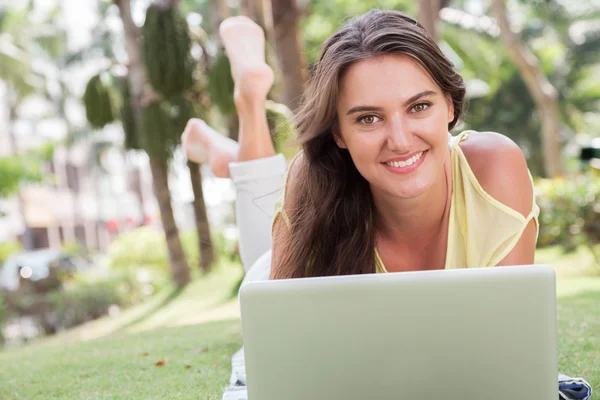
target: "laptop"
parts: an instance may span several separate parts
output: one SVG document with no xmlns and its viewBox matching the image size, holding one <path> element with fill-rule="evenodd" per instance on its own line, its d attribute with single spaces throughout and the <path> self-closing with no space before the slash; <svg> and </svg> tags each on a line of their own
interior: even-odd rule
<svg viewBox="0 0 600 400">
<path fill-rule="evenodd" d="M 248 396 L 248 400 L 363 400 L 367 399 L 472 400 L 548 400 L 557 398 L 557 321 L 554 271 L 548 265 L 524 266 L 411 272 L 251 282 L 241 287 L 240 298 Z"/>
</svg>

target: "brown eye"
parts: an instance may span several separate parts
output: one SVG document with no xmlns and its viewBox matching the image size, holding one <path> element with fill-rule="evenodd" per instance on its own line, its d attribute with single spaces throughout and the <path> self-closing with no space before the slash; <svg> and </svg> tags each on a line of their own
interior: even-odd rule
<svg viewBox="0 0 600 400">
<path fill-rule="evenodd" d="M 427 103 L 420 103 L 413 106 L 413 111 L 416 112 L 421 112 L 425 110 L 429 107 L 429 104 Z"/>
<path fill-rule="evenodd" d="M 377 117 L 373 115 L 367 115 L 358 119 L 359 122 L 365 125 L 370 125 L 374 124 L 377 120 Z"/>
</svg>

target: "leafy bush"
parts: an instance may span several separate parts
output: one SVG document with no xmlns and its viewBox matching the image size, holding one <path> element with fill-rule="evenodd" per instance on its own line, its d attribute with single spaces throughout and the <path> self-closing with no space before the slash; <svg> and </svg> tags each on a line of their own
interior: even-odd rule
<svg viewBox="0 0 600 400">
<path fill-rule="evenodd" d="M 14 316 L 29 316 L 34 318 L 46 334 L 50 334 L 62 329 L 67 329 L 97 318 L 107 314 L 111 306 L 126 307 L 138 303 L 154 292 L 154 288 L 147 290 L 149 283 L 142 282 L 134 274 L 127 272 L 112 273 L 107 276 L 96 276 L 89 274 L 83 274 L 79 275 L 61 287 L 46 293 L 30 292 L 10 292 L 7 297 L 10 314 Z"/>
<path fill-rule="evenodd" d="M 589 246 L 593 251 L 600 242 L 600 181 L 589 175 L 580 175 L 573 179 L 551 179 L 539 180 L 536 184 L 536 190 L 537 202 L 540 207 L 540 233 L 538 243 L 540 247 L 552 245 L 560 245 L 568 251 L 573 250 L 580 245 Z"/>
<path fill-rule="evenodd" d="M 71 241 L 69 242 L 64 242 L 62 248 L 62 252 L 68 255 L 73 256 L 81 255 L 82 254 L 84 249 L 82 247 L 77 241 Z"/>
<path fill-rule="evenodd" d="M 42 180 L 42 176 L 41 172 L 39 159 L 32 155 L 20 155 L 16 156 L 4 157 L 0 158 L 0 197 L 6 197 L 17 192 L 20 182 L 25 181 L 34 182 L 38 182 Z"/>
<path fill-rule="evenodd" d="M 122 234 L 114 240 L 108 250 L 109 266 L 114 269 L 123 271 L 144 268 L 155 273 L 166 275 L 169 271 L 169 262 L 164 234 L 161 230 L 151 227 L 140 227 L 130 232 Z M 197 234 L 195 230 L 180 233 L 183 249 L 190 267 L 198 266 L 199 256 Z M 222 232 L 212 232 L 213 242 L 217 255 L 232 259 L 238 258 L 237 241 L 226 238 Z"/>
<path fill-rule="evenodd" d="M 238 241 L 237 238 L 233 238 L 229 237 L 222 231 L 218 231 L 213 234 L 213 242 L 219 255 L 224 257 L 232 261 L 241 262 L 239 251 Z"/>
<path fill-rule="evenodd" d="M 161 230 L 146 226 L 138 228 L 130 232 L 122 234 L 112 242 L 108 250 L 109 264 L 111 268 L 123 271 L 130 270 L 134 270 L 140 267 L 145 268 L 149 270 L 161 272 L 166 274 L 169 270 L 166 244 L 164 234 Z"/>
<path fill-rule="evenodd" d="M 91 279 L 84 276 L 77 278 L 62 290 L 57 290 L 48 294 L 47 299 L 50 312 L 49 317 L 56 329 L 66 329 L 97 318 L 107 314 L 111 306 L 126 307 L 138 303 L 145 297 L 142 284 L 130 273 L 120 273 L 112 276 Z"/>
<path fill-rule="evenodd" d="M 212 231 L 212 242 L 215 249 L 215 253 L 219 259 L 221 257 L 233 261 L 239 261 L 239 252 L 237 244 L 237 239 L 231 239 L 226 237 L 222 231 Z M 190 266 L 198 265 L 199 259 L 199 252 L 197 236 L 197 231 L 191 230 L 181 234 L 182 245 Z"/>
</svg>

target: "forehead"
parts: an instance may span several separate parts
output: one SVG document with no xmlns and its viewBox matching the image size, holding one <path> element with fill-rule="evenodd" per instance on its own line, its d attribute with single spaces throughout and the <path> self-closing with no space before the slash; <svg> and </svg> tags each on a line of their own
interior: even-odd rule
<svg viewBox="0 0 600 400">
<path fill-rule="evenodd" d="M 433 90 L 441 92 L 438 86 L 431 77 L 419 63 L 410 56 L 393 54 L 374 57 L 355 63 L 346 70 L 340 81 L 340 93 L 338 107 L 352 107 L 358 103 L 375 105 L 392 99 L 396 101 L 403 101 L 418 93 L 428 90 Z"/>
</svg>

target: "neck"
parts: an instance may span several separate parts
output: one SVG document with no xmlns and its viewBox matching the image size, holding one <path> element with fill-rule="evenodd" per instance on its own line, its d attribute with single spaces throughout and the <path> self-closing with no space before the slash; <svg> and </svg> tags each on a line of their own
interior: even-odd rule
<svg viewBox="0 0 600 400">
<path fill-rule="evenodd" d="M 451 179 L 449 175 L 450 162 L 449 157 L 444 166 L 444 170 L 428 191 L 416 198 L 408 199 L 399 199 L 380 192 L 373 191 L 373 198 L 376 211 L 376 224 L 378 233 L 395 242 L 404 243 L 408 245 L 426 242 L 439 231 L 446 214 L 451 194 Z"/>
</svg>

